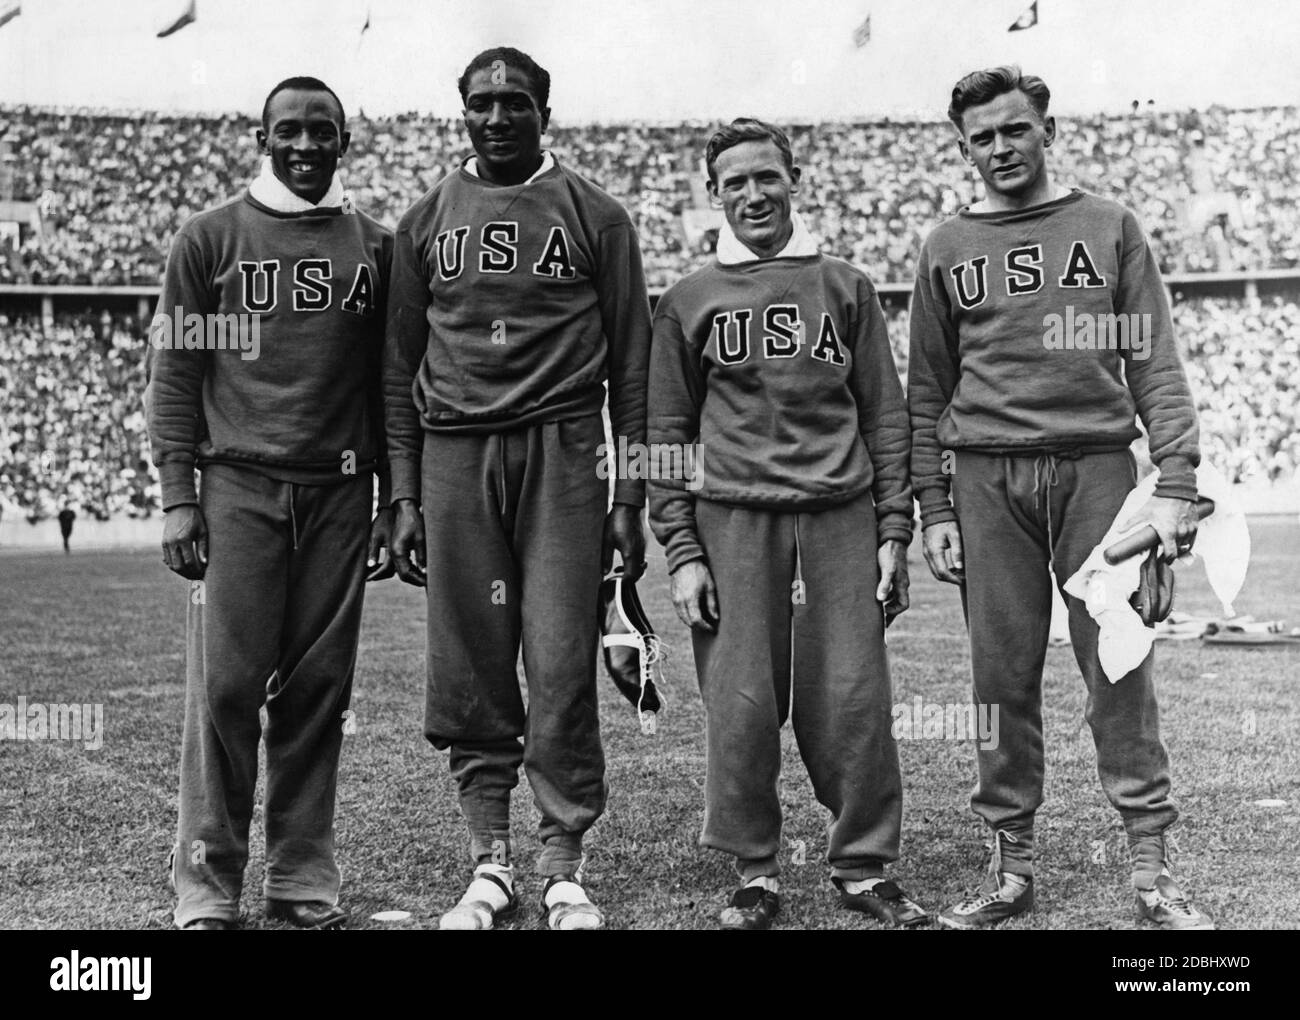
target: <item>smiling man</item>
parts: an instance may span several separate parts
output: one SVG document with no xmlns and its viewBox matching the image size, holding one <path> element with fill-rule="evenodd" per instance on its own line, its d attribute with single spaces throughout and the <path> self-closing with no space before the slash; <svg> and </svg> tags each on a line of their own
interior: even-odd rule
<svg viewBox="0 0 1300 1020">
<path fill-rule="evenodd" d="M 163 562 L 191 583 L 188 612 L 187 695 L 173 883 L 178 897 L 174 920 L 179 928 L 231 928 L 237 925 L 256 780 L 259 737 L 267 743 L 265 903 L 268 917 L 306 928 L 341 928 L 347 915 L 338 905 L 339 871 L 334 859 L 333 822 L 340 747 L 357 652 L 366 562 L 380 556 L 390 527 L 380 399 L 380 372 L 391 233 L 352 207 L 336 169 L 350 142 L 340 101 L 315 77 L 282 81 L 268 94 L 257 139 L 264 167 L 244 194 L 187 222 L 172 243 L 150 349 L 149 431 L 164 494 Z M 184 343 L 165 343 L 161 323 L 170 315 L 212 327 L 185 331 Z M 229 335 L 230 322 L 260 338 L 252 351 Z M 369 528 L 375 470 L 380 470 L 380 510 Z M 263 703 L 268 717 L 264 735 L 258 719 Z"/>
<path fill-rule="evenodd" d="M 990 872 L 977 892 L 940 914 L 940 923 L 953 928 L 986 927 L 1033 908 L 1034 817 L 1043 797 L 1042 674 L 1051 618 L 1051 575 L 1068 580 L 1102 539 L 1137 479 L 1130 445 L 1143 419 L 1159 477 L 1154 496 L 1133 520 L 1152 523 L 1168 558 L 1189 547 L 1194 536 L 1198 431 L 1194 406 L 1175 345 L 1168 304 L 1155 260 L 1134 215 L 1114 202 L 1054 183 L 1047 152 L 1058 136 L 1045 82 L 1010 66 L 969 74 L 954 87 L 949 115 L 958 130 L 958 150 L 984 181 L 987 196 L 935 229 L 923 245 L 912 304 L 909 402 L 913 435 L 912 477 L 920 506 L 925 556 L 936 579 L 961 585 L 969 625 L 975 702 L 1000 712 L 998 746 L 978 748 L 979 781 L 971 805 L 992 832 Z M 1101 785 L 1127 830 L 1138 915 L 1166 928 L 1212 928 L 1210 920 L 1187 901 L 1170 874 L 1166 831 L 1178 816 L 1170 791 L 1168 756 L 1160 739 L 1151 659 L 1112 684 L 1097 660 L 1098 628 L 1081 601 L 1065 593 L 1073 648 L 1088 691 L 1086 716 L 1095 739 Z M 1049 341 L 1053 322 L 1136 315 L 1151 333 L 1126 347 L 1099 343 L 1093 333 L 1068 346 Z"/>
<path fill-rule="evenodd" d="M 705 149 L 709 193 L 726 215 L 715 260 L 670 288 L 655 309 L 650 390 L 650 443 L 680 450 L 698 443 L 705 470 L 702 487 L 692 493 L 684 480 L 651 481 L 651 524 L 667 555 L 674 606 L 690 629 L 707 721 L 704 845 L 734 856 L 742 884 L 720 916 L 724 929 L 768 929 L 779 910 L 781 728 L 789 715 L 818 800 L 832 813 L 828 860 L 842 905 L 894 925 L 923 925 L 929 916 L 882 873 L 899 854 L 902 795 L 897 749 L 891 733 L 891 687 L 884 640 L 885 625 L 908 607 L 907 546 L 911 539 L 910 442 L 905 404 L 876 291 L 863 272 L 822 253 L 791 205 L 801 177 L 784 132 L 761 121 L 741 118 L 715 133 Z"/>
<path fill-rule="evenodd" d="M 463 897 L 439 922 L 443 929 L 488 929 L 517 909 L 509 813 L 522 762 L 540 813 L 542 908 L 551 929 L 597 928 L 605 922 L 580 882 L 584 835 L 603 811 L 606 797 L 596 695 L 597 597 L 602 574 L 616 550 L 631 578 L 644 571 L 643 481 L 616 477 L 612 508 L 599 454 L 606 383 L 614 438 L 643 445 L 650 317 L 637 239 L 628 214 L 616 201 L 541 148 L 549 117 L 549 74 L 524 53 L 499 47 L 475 56 L 458 82 L 473 156 L 418 201 L 399 223 L 385 370 L 386 414 L 394 483 L 396 568 L 405 581 L 428 587 L 428 664 L 425 733 L 436 749 L 447 750 L 469 835 L 474 874 Z M 526 713 L 515 668 L 521 646 L 529 699 Z"/>
</svg>

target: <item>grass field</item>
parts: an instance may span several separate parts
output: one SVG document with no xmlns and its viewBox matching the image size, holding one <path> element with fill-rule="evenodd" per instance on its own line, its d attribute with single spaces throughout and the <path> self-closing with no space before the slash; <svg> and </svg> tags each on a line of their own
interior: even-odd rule
<svg viewBox="0 0 1300 1020">
<path fill-rule="evenodd" d="M 105 739 L 97 751 L 67 741 L 0 741 L 0 926 L 8 928 L 157 928 L 171 925 L 164 864 L 173 835 L 183 693 L 183 621 L 187 584 L 166 573 L 153 549 L 133 552 L 0 553 L 0 703 L 103 703 Z M 1197 902 L 1225 928 L 1295 928 L 1300 920 L 1300 648 L 1223 649 L 1192 642 L 1160 644 L 1157 669 L 1164 735 L 1173 757 L 1175 790 L 1185 814 L 1176 833 L 1178 870 Z M 345 740 L 337 833 L 346 905 L 356 927 L 381 927 L 367 918 L 379 910 L 407 909 L 413 918 L 397 927 L 426 928 L 458 897 L 468 873 L 465 840 L 445 761 L 421 737 L 424 635 L 422 594 L 392 581 L 370 589 L 354 700 L 358 729 Z M 589 843 L 588 885 L 615 928 L 710 928 L 735 880 L 728 861 L 696 846 L 702 810 L 703 720 L 687 635 L 671 611 L 662 559 L 654 558 L 642 591 L 648 612 L 671 649 L 665 675 L 671 703 L 654 737 L 642 736 L 630 708 L 602 675 L 602 723 L 609 763 L 610 802 Z M 1100 791 L 1090 733 L 1082 723 L 1084 689 L 1069 648 L 1052 648 L 1046 669 L 1047 800 L 1038 820 L 1037 911 L 1009 928 L 1133 928 L 1122 830 Z M 906 790 L 903 857 L 893 874 L 913 896 L 937 912 L 977 882 L 985 859 L 983 834 L 966 803 L 975 776 L 971 742 L 904 740 L 899 743 Z M 913 548 L 913 609 L 889 632 L 896 701 L 959 702 L 968 697 L 968 658 L 956 592 L 931 580 Z M 786 812 L 782 927 L 863 929 L 871 921 L 837 909 L 824 869 L 826 813 L 816 805 L 787 726 L 782 797 Z M 1266 519 L 1252 523 L 1255 554 L 1238 611 L 1300 624 L 1300 525 Z M 535 816 L 525 783 L 514 801 L 520 891 L 534 903 Z M 245 922 L 262 927 L 260 806 L 244 898 Z M 1180 573 L 1178 609 L 1210 613 L 1217 610 L 1199 566 Z M 1281 809 L 1255 806 L 1264 797 L 1287 801 Z M 517 925 L 538 924 L 532 910 Z"/>
</svg>

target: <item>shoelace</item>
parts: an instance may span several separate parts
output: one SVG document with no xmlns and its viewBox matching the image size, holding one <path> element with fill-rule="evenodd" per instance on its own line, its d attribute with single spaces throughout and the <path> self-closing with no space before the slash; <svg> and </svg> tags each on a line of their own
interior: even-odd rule
<svg viewBox="0 0 1300 1020">
<path fill-rule="evenodd" d="M 1162 906 L 1173 912 L 1179 913 L 1187 917 L 1193 917 L 1196 913 L 1183 893 L 1179 889 L 1179 895 L 1175 897 L 1168 896 L 1157 888 L 1155 892 L 1155 903 L 1149 906 Z"/>
<path fill-rule="evenodd" d="M 961 901 L 956 909 L 961 912 L 971 912 L 996 902 L 1010 902 L 1002 897 L 1002 884 L 1000 876 L 1002 869 L 1002 838 L 1013 844 L 1018 844 L 1019 840 L 1014 834 L 1006 830 L 995 830 L 989 869 L 995 887 L 993 892 L 977 894 Z"/>
<path fill-rule="evenodd" d="M 990 871 L 996 874 L 1002 871 L 1002 858 L 1001 841 L 1004 837 L 1007 842 L 1018 845 L 1020 840 L 1012 833 L 1006 830 L 999 829 L 995 830 L 990 865 Z"/>
<path fill-rule="evenodd" d="M 1008 902 L 1002 899 L 1000 888 L 998 892 L 971 897 L 961 901 L 956 908 L 957 913 L 971 913 L 997 902 Z"/>
<path fill-rule="evenodd" d="M 659 681 L 655 686 L 659 699 L 661 712 L 667 708 L 667 693 L 663 670 L 663 662 L 668 659 L 668 650 L 657 635 L 651 634 L 644 637 L 645 654 L 641 658 L 641 696 L 637 706 L 638 718 L 643 735 L 655 735 L 657 728 L 656 713 L 645 711 L 643 707 L 646 690 L 657 672 Z"/>
<path fill-rule="evenodd" d="M 1179 898 L 1171 900 L 1164 900 L 1167 907 L 1171 910 L 1188 917 L 1193 916 L 1194 912 L 1190 904 L 1184 897 L 1180 896 Z"/>
</svg>

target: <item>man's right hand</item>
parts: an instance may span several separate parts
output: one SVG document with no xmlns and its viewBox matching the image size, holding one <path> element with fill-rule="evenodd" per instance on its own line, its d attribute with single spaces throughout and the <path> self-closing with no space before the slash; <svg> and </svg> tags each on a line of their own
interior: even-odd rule
<svg viewBox="0 0 1300 1020">
<path fill-rule="evenodd" d="M 959 585 L 965 582 L 962 540 L 959 525 L 954 521 L 946 521 L 926 527 L 923 532 L 923 550 L 926 561 L 934 577 L 940 581 Z"/>
<path fill-rule="evenodd" d="M 716 587 L 708 566 L 701 560 L 693 560 L 679 566 L 671 575 L 670 582 L 671 599 L 678 616 L 688 627 L 709 633 L 716 632 L 719 615 Z"/>
<path fill-rule="evenodd" d="M 423 523 L 419 509 L 415 501 L 411 499 L 401 499 L 394 503 L 394 519 L 390 544 L 390 552 L 399 578 L 406 583 L 419 587 L 426 587 L 426 549 Z"/>
<path fill-rule="evenodd" d="M 170 508 L 165 514 L 163 541 L 163 561 L 170 570 L 189 580 L 200 580 L 204 575 L 208 561 L 208 533 L 204 517 L 199 507 L 193 504 L 184 504 Z"/>
</svg>

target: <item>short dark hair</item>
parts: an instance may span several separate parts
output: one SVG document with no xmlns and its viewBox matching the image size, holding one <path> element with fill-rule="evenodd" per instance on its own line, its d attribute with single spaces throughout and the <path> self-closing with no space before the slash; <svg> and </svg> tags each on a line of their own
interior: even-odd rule
<svg viewBox="0 0 1300 1020">
<path fill-rule="evenodd" d="M 794 160 L 789 139 L 781 129 L 756 118 L 742 117 L 717 130 L 708 141 L 705 152 L 706 167 L 710 182 L 716 184 L 715 163 L 719 155 L 728 149 L 747 141 L 771 141 L 781 153 L 787 170 L 793 176 Z"/>
<path fill-rule="evenodd" d="M 498 61 L 522 71 L 529 79 L 534 97 L 540 109 L 546 109 L 549 103 L 550 75 L 527 54 L 512 47 L 494 47 L 483 51 L 471 60 L 458 80 L 458 89 L 463 103 L 467 101 L 469 82 L 474 73 L 480 70 L 489 69 Z"/>
<path fill-rule="evenodd" d="M 1023 93 L 1040 118 L 1046 118 L 1051 93 L 1042 78 L 1031 75 L 1024 75 L 1017 65 L 1005 65 L 999 67 L 973 72 L 960 79 L 952 90 L 948 116 L 959 130 L 963 130 L 963 114 L 969 108 L 987 103 L 1001 95 L 1017 90 Z"/>
<path fill-rule="evenodd" d="M 262 114 L 262 127 L 264 131 L 269 130 L 269 107 L 274 96 L 283 91 L 291 89 L 307 91 L 319 91 L 327 93 L 333 97 L 339 109 L 339 127 L 341 132 L 344 128 L 346 123 L 343 105 L 336 93 L 320 79 L 308 76 L 295 76 L 286 79 L 277 84 L 268 94 L 264 103 Z"/>
</svg>

